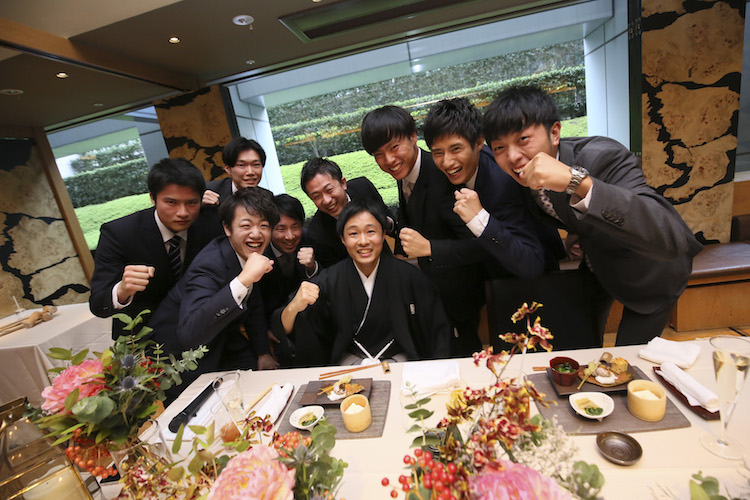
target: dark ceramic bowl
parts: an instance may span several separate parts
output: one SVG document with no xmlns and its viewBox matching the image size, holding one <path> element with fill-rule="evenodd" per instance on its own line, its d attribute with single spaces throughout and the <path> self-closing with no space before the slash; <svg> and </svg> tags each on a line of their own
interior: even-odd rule
<svg viewBox="0 0 750 500">
<path fill-rule="evenodd" d="M 577 381 L 578 377 L 577 373 L 579 368 L 579 363 L 571 358 L 565 357 L 555 357 L 550 361 L 550 365 L 554 382 L 562 386 L 571 386 Z M 573 370 L 571 373 L 561 373 L 555 368 L 567 362 Z"/>
</svg>

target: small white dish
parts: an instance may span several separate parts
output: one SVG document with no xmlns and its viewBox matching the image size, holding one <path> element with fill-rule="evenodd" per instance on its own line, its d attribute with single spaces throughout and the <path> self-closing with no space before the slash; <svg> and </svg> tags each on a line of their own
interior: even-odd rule
<svg viewBox="0 0 750 500">
<path fill-rule="evenodd" d="M 314 426 L 324 416 L 324 408 L 321 406 L 306 406 L 296 410 L 290 415 L 289 420 L 290 424 L 297 429 L 305 430 Z M 302 426 L 301 419 L 311 411 L 315 416 L 315 420 Z"/>
<path fill-rule="evenodd" d="M 585 418 L 599 421 L 611 414 L 614 409 L 614 402 L 612 398 L 605 393 L 597 392 L 582 392 L 569 395 L 569 402 L 574 411 Z M 603 410 L 602 414 L 596 415 L 592 415 L 579 408 L 577 402 L 583 398 L 587 398 Z"/>
</svg>

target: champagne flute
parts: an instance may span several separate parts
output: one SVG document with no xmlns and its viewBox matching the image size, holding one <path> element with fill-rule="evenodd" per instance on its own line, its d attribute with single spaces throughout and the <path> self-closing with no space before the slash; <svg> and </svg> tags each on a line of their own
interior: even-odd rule
<svg viewBox="0 0 750 500">
<path fill-rule="evenodd" d="M 742 459 L 744 452 L 742 445 L 728 436 L 727 428 L 742 390 L 750 368 L 750 340 L 742 337 L 730 336 L 717 336 L 711 338 L 710 342 L 714 349 L 713 356 L 713 361 L 717 384 L 717 390 L 720 402 L 721 434 L 718 438 L 709 434 L 703 435 L 700 440 L 702 445 L 711 452 L 721 457 L 734 460 Z"/>
</svg>

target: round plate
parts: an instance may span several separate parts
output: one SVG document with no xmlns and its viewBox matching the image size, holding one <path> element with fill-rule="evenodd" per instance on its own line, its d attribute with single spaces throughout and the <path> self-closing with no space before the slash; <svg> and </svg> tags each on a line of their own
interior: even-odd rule
<svg viewBox="0 0 750 500">
<path fill-rule="evenodd" d="M 614 409 L 614 402 L 611 397 L 606 394 L 599 392 L 582 392 L 569 395 L 569 402 L 574 411 L 585 418 L 595 420 L 601 420 L 611 414 Z M 591 415 L 580 409 L 576 403 L 579 399 L 587 398 L 604 410 L 601 415 Z"/>
<path fill-rule="evenodd" d="M 633 465 L 642 457 L 642 449 L 639 443 L 629 435 L 617 432 L 605 432 L 597 435 L 596 440 L 597 446 L 601 454 L 608 460 L 619 465 Z"/>
<path fill-rule="evenodd" d="M 290 415 L 289 420 L 290 424 L 296 428 L 304 430 L 311 428 L 323 417 L 324 409 L 322 406 L 305 406 L 296 410 Z M 307 425 L 302 425 L 300 421 L 306 414 L 311 412 L 316 416 L 315 420 Z"/>
</svg>

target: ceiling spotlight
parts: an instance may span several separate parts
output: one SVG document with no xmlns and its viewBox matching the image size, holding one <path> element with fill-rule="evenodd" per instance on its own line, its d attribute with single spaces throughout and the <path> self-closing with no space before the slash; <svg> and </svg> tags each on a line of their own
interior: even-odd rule
<svg viewBox="0 0 750 500">
<path fill-rule="evenodd" d="M 254 59 L 250 59 L 246 61 L 246 64 L 251 65 L 255 64 L 256 61 Z"/>
<path fill-rule="evenodd" d="M 61 79 L 64 79 L 69 77 L 69 75 L 65 72 L 58 72 L 55 76 Z"/>
<path fill-rule="evenodd" d="M 169 43 L 174 44 L 180 43 L 181 40 L 178 37 L 174 36 L 173 36 L 168 39 Z"/>
<path fill-rule="evenodd" d="M 319 3 L 323 0 L 312 0 L 313 3 Z"/>
<path fill-rule="evenodd" d="M 5 95 L 13 96 L 18 95 L 20 95 L 24 93 L 24 91 L 20 89 L 15 89 L 10 88 L 6 89 L 2 89 L 0 90 L 0 94 Z"/>
<path fill-rule="evenodd" d="M 99 102 L 93 104 L 94 107 L 103 107 L 104 105 L 103 103 Z"/>
<path fill-rule="evenodd" d="M 235 25 L 242 26 L 248 26 L 252 29 L 252 23 L 254 22 L 254 18 L 252 16 L 248 15 L 239 15 L 234 17 L 232 21 Z"/>
</svg>

